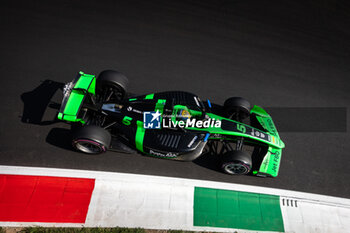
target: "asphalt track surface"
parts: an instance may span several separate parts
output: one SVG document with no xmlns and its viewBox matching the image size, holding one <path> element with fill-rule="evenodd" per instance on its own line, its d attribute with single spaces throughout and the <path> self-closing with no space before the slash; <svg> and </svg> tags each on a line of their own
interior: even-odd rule
<svg viewBox="0 0 350 233">
<path fill-rule="evenodd" d="M 350 56 L 349 7 L 336 1 L 323 1 L 321 5 L 311 1 L 282 3 L 278 1 L 199 1 L 2 1 L 0 10 L 1 100 L 0 164 L 96 170 L 169 176 L 238 183 L 310 192 L 350 198 L 350 148 L 349 117 L 350 93 Z M 126 74 L 131 82 L 130 92 L 142 94 L 168 90 L 183 90 L 192 92 L 219 104 L 231 96 L 243 96 L 255 104 L 275 109 L 287 107 L 300 108 L 324 108 L 337 107 L 344 110 L 343 118 L 327 121 L 330 127 L 343 119 L 342 129 L 318 131 L 298 130 L 286 130 L 280 134 L 286 144 L 278 177 L 264 179 L 251 176 L 230 176 L 217 171 L 215 157 L 206 157 L 194 162 L 178 162 L 151 158 L 136 154 L 122 154 L 111 152 L 94 157 L 73 151 L 70 146 L 68 125 L 52 121 L 61 96 L 60 85 L 72 80 L 78 71 L 96 74 L 105 69 L 116 69 Z M 293 115 L 286 119 L 277 118 L 272 115 L 278 128 L 285 122 L 293 122 Z M 309 122 L 317 123 L 322 114 L 308 116 Z"/>
</svg>

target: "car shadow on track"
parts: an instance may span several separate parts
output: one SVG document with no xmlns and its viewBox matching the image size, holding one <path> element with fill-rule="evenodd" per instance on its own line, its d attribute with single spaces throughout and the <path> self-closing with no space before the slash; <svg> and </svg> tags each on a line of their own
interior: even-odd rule
<svg viewBox="0 0 350 233">
<path fill-rule="evenodd" d="M 21 119 L 22 122 L 25 123 L 40 125 L 48 125 L 53 124 L 57 122 L 56 115 L 53 119 L 47 120 L 43 120 L 45 114 L 49 108 L 58 110 L 60 104 L 52 101 L 52 99 L 58 90 L 63 90 L 64 83 L 57 82 L 50 80 L 44 80 L 40 85 L 30 92 L 26 92 L 21 95 L 21 99 L 24 105 L 23 109 L 23 113 Z"/>
<path fill-rule="evenodd" d="M 195 163 L 195 164 L 205 168 L 219 172 L 221 172 L 220 167 L 220 160 L 210 151 L 208 147 L 206 147 L 201 156 L 192 162 Z"/>
<path fill-rule="evenodd" d="M 46 138 L 46 142 L 51 145 L 64 149 L 71 151 L 73 151 L 73 148 L 71 142 L 72 141 L 71 139 L 72 137 L 71 130 L 63 128 L 52 128 Z"/>
<path fill-rule="evenodd" d="M 50 80 L 44 80 L 41 84 L 32 91 L 26 92 L 21 95 L 21 99 L 23 103 L 23 113 L 20 120 L 24 123 L 37 125 L 42 126 L 52 125 L 56 123 L 60 122 L 57 118 L 57 112 L 61 104 L 54 100 L 55 96 L 60 92 L 61 92 L 64 86 L 64 83 L 62 83 Z M 52 128 L 46 138 L 47 143 L 60 148 L 68 150 L 72 150 L 71 141 L 71 132 L 69 129 L 61 128 Z"/>
<path fill-rule="evenodd" d="M 231 175 L 224 173 L 221 167 L 222 164 L 220 155 L 216 152 L 214 151 L 207 145 L 204 150 L 201 156 L 192 162 L 195 163 L 195 164 L 205 168 L 211 170 L 231 176 Z M 245 151 L 246 151 L 251 154 L 252 158 L 253 158 L 252 171 L 255 170 L 259 170 L 260 165 L 264 156 L 267 152 L 267 148 L 258 147 L 246 146 L 245 147 Z M 250 173 L 249 173 L 245 176 L 253 176 L 251 171 Z"/>
</svg>

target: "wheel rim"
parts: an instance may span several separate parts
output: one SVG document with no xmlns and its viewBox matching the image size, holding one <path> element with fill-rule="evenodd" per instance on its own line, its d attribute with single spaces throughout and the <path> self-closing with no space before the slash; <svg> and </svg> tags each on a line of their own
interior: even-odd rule
<svg viewBox="0 0 350 233">
<path fill-rule="evenodd" d="M 231 163 L 224 165 L 224 167 L 225 172 L 226 172 L 230 174 L 245 174 L 249 172 L 249 168 L 244 164 L 240 163 Z"/>
<path fill-rule="evenodd" d="M 75 147 L 79 150 L 86 153 L 92 154 L 96 154 L 100 153 L 104 151 L 103 146 L 98 143 L 94 142 L 95 141 L 85 140 L 79 140 L 75 141 Z"/>
</svg>

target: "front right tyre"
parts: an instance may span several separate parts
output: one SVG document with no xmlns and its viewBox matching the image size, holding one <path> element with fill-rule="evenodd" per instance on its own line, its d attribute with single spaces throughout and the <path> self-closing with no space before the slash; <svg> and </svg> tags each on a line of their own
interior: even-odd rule
<svg viewBox="0 0 350 233">
<path fill-rule="evenodd" d="M 236 151 L 229 151 L 222 155 L 222 160 L 221 169 L 226 173 L 232 175 L 244 175 L 249 173 L 252 167 L 252 162 L 251 155 L 248 153 L 244 151 L 238 150 L 234 150 Z"/>
</svg>

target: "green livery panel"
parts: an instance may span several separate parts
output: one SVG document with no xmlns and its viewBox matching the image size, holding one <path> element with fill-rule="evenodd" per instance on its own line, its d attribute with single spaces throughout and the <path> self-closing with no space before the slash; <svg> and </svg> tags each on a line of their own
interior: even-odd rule
<svg viewBox="0 0 350 233">
<path fill-rule="evenodd" d="M 263 128 L 274 136 L 279 137 L 279 135 L 274 123 L 273 122 L 272 118 L 270 116 L 265 110 L 260 107 L 255 105 L 251 110 L 251 114 L 255 114 L 257 119 Z"/>
<path fill-rule="evenodd" d="M 68 83 L 65 87 L 64 93 L 64 97 L 58 115 L 58 119 L 73 122 L 79 122 L 84 123 L 84 121 L 78 117 L 79 112 L 86 96 L 86 93 L 89 93 L 95 96 L 96 80 L 95 75 L 84 74 L 81 70 L 78 74 L 77 78 L 70 83 Z"/>
<path fill-rule="evenodd" d="M 135 138 L 135 144 L 137 149 L 142 152 L 144 151 L 143 148 L 143 144 L 145 132 L 146 129 L 143 126 L 143 122 L 141 121 L 137 121 L 137 128 Z"/>
</svg>

